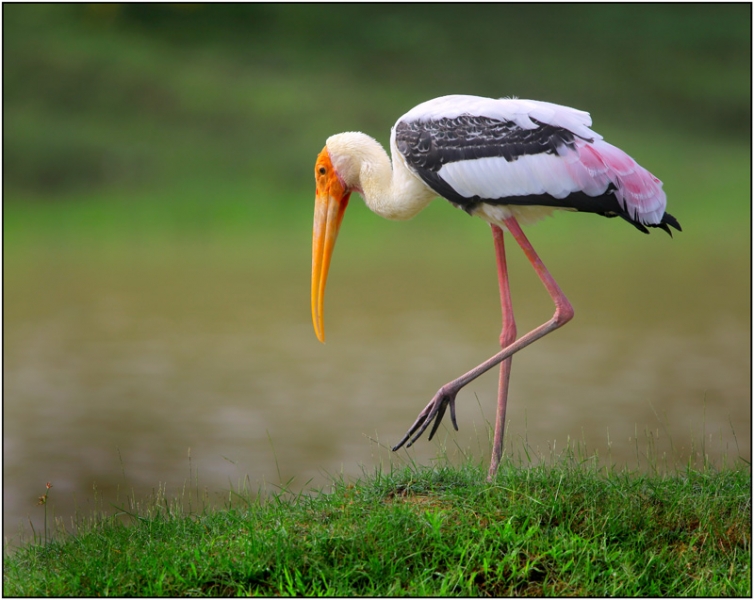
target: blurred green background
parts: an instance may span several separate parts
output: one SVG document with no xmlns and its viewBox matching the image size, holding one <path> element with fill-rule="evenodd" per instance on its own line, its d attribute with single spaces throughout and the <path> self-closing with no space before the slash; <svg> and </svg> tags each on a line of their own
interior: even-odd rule
<svg viewBox="0 0 754 600">
<path fill-rule="evenodd" d="M 74 515 L 94 486 L 107 502 L 117 502 L 119 489 L 146 495 L 160 482 L 185 486 L 189 446 L 203 486 L 216 490 L 239 478 L 311 481 L 325 472 L 356 474 L 376 460 L 373 437 L 393 444 L 436 388 L 495 351 L 500 322 L 490 228 L 440 200 L 402 225 L 379 219 L 354 197 L 339 239 L 328 289 L 328 345 L 318 343 L 309 324 L 309 288 L 314 159 L 330 134 L 360 129 L 387 145 L 391 125 L 416 104 L 444 94 L 531 97 L 590 111 L 597 131 L 660 178 L 683 233 L 643 235 L 624 223 L 589 215 L 559 214 L 527 229 L 528 236 L 575 306 L 578 321 L 517 357 L 512 384 L 507 448 L 550 448 L 576 437 L 621 464 L 638 453 L 636 433 L 662 424 L 664 438 L 656 453 L 681 462 L 698 458 L 697 436 L 702 436 L 702 452 L 718 461 L 727 453 L 750 460 L 751 331 L 751 5 L 719 4 L 347 4 L 3 4 L 4 490 L 5 522 L 43 526 L 37 500 L 46 481 L 53 482 L 58 516 Z M 475 456 L 485 454 L 484 425 L 494 420 L 495 377 L 475 381 L 459 404 L 460 433 L 449 439 Z M 523 257 L 514 249 L 510 264 L 519 332 L 533 328 L 551 314 L 552 304 Z M 411 448 L 411 459 L 426 465 L 439 450 L 423 441 Z M 380 460 L 402 460 L 402 454 L 385 451 Z"/>
<path fill-rule="evenodd" d="M 12 243 L 50 238 L 111 240 L 167 234 L 244 233 L 274 224 L 282 229 L 311 218 L 313 159 L 329 134 L 361 129 L 387 144 L 390 127 L 399 116 L 423 100 L 450 93 L 533 98 L 569 105 L 591 112 L 595 130 L 646 165 L 665 182 L 670 209 L 685 226 L 717 227 L 746 216 L 751 115 L 751 10 L 748 4 L 494 5 L 159 5 L 135 4 L 30 5 L 4 5 L 4 184 L 6 251 L 15 249 Z M 375 220 L 353 218 L 366 228 Z"/>
</svg>

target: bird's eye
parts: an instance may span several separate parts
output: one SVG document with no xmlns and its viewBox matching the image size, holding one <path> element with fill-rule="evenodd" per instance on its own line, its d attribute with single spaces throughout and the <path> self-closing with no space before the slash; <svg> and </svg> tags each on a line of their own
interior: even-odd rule
<svg viewBox="0 0 754 600">
<path fill-rule="evenodd" d="M 321 175 L 325 175 L 326 173 L 326 168 L 323 166 L 319 167 L 319 170 L 318 170 Z"/>
</svg>

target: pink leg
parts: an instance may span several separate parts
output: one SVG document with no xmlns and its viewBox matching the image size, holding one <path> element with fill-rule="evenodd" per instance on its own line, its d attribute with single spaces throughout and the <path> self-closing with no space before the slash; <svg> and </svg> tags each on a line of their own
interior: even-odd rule
<svg viewBox="0 0 754 600">
<path fill-rule="evenodd" d="M 504 234 L 502 229 L 496 225 L 491 225 L 495 246 L 502 314 L 502 329 L 500 337 L 500 345 L 503 350 L 516 340 L 516 326 L 513 311 L 504 244 Z M 497 471 L 502 455 L 508 391 L 512 360 L 512 355 L 500 362 L 500 369 L 498 393 L 498 399 L 489 477 L 492 478 Z"/>
<path fill-rule="evenodd" d="M 423 410 L 405 435 L 392 450 L 397 450 L 408 442 L 407 447 L 411 446 L 423 433 L 432 421 L 436 420 L 428 436 L 430 440 L 438 428 L 448 406 L 450 407 L 451 421 L 455 429 L 458 429 L 455 417 L 455 398 L 460 389 L 493 367 L 504 361 L 520 350 L 571 320 L 573 316 L 573 308 L 534 250 L 514 217 L 503 220 L 505 226 L 519 244 L 547 290 L 555 305 L 555 313 L 551 319 L 523 336 L 487 360 L 458 378 L 442 386 L 430 402 Z M 495 457 L 493 452 L 493 462 L 490 467 L 490 477 L 494 476 L 498 466 L 494 463 Z"/>
</svg>

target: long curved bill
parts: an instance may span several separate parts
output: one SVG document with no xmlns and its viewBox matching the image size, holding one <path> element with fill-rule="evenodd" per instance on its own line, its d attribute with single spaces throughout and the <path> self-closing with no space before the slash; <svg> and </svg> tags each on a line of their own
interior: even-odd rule
<svg viewBox="0 0 754 600">
<path fill-rule="evenodd" d="M 337 237 L 350 196 L 334 171 L 326 147 L 319 155 L 315 166 L 316 192 L 312 244 L 312 273 L 311 296 L 312 319 L 315 333 L 318 339 L 324 343 L 324 294 L 332 255 Z"/>
</svg>

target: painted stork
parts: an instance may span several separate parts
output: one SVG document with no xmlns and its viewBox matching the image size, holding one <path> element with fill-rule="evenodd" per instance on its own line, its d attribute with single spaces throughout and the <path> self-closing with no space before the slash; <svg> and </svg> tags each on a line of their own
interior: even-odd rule
<svg viewBox="0 0 754 600">
<path fill-rule="evenodd" d="M 372 211 L 388 219 L 403 220 L 413 217 L 438 195 L 471 215 L 479 216 L 491 225 L 496 255 L 503 320 L 500 342 L 502 350 L 476 367 L 441 387 L 393 450 L 412 445 L 434 420 L 429 439 L 434 435 L 448 407 L 456 431 L 455 399 L 459 389 L 500 363 L 498 399 L 489 478 L 495 477 L 502 454 L 508 384 L 513 354 L 571 320 L 574 310 L 520 228 L 559 209 L 622 218 L 644 233 L 657 226 L 673 236 L 669 227 L 682 230 L 677 220 L 665 211 L 666 197 L 660 181 L 621 150 L 605 141 L 591 129 L 591 118 L 586 112 L 550 103 L 518 99 L 493 99 L 464 95 L 450 95 L 424 102 L 401 117 L 392 129 L 390 143 L 393 164 L 381 145 L 369 135 L 353 131 L 329 137 L 315 164 L 316 194 L 313 234 L 311 303 L 314 329 L 319 341 L 324 341 L 323 309 L 325 288 L 334 245 L 352 191 L 358 192 Z M 524 252 L 555 304 L 553 318 L 517 339 L 504 248 L 504 230 L 509 232 Z"/>
</svg>

